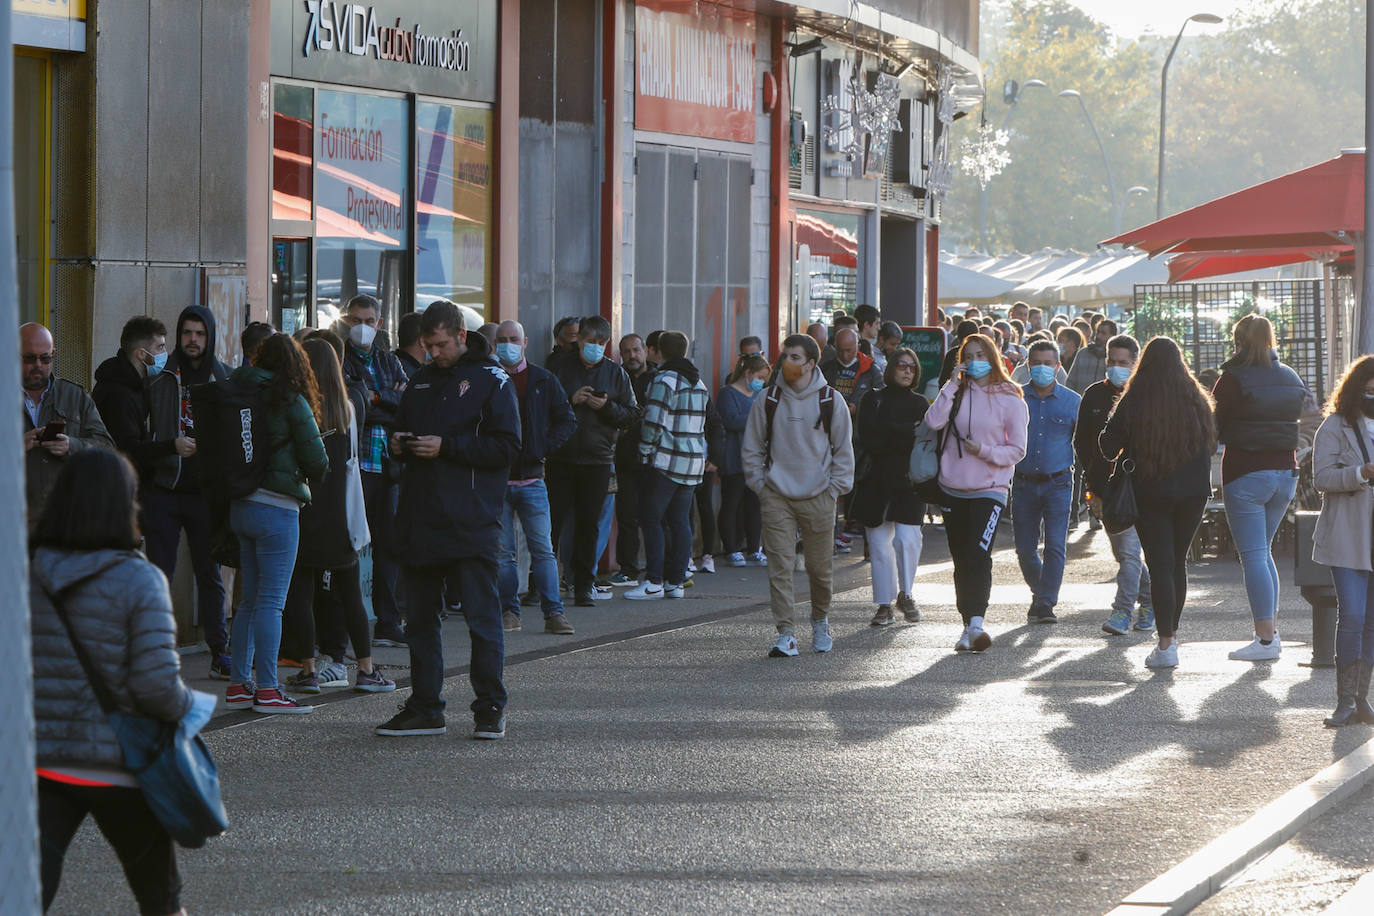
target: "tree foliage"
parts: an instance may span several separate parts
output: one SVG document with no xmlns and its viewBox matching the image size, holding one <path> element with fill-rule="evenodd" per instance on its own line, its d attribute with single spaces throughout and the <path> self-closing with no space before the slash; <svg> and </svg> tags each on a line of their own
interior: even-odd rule
<svg viewBox="0 0 1374 916">
<path fill-rule="evenodd" d="M 1012 0 L 984 5 L 982 42 L 988 98 L 984 116 L 977 112 L 955 124 L 955 141 L 972 134 L 982 116 L 995 127 L 1007 123 L 1012 162 L 987 190 L 987 236 L 989 251 L 1031 251 L 1046 247 L 1086 250 L 1115 233 L 1115 206 L 1121 205 L 1123 229 L 1154 220 L 1158 144 L 1160 71 L 1175 34 L 1123 40 L 1064 0 Z M 1353 0 L 1262 0 L 1210 33 L 1191 25 L 1169 70 L 1165 214 L 1335 156 L 1342 147 L 1363 146 L 1364 3 Z M 946 244 L 979 247 L 980 189 L 976 180 L 958 174 L 945 208 L 942 234 Z M 1078 101 L 1057 95 L 1065 89 L 1077 90 L 1102 139 L 1115 178 L 1117 202 L 1111 200 L 1104 161 Z M 1023 88 L 1019 104 L 1009 108 L 1001 98 L 1004 81 L 1044 80 L 1049 88 Z M 1131 186 L 1144 186 L 1149 193 L 1126 196 Z"/>
</svg>

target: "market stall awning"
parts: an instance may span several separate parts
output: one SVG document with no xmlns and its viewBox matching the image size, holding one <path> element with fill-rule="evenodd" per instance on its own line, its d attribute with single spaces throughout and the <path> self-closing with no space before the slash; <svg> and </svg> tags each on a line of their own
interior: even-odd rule
<svg viewBox="0 0 1374 916">
<path fill-rule="evenodd" d="M 1153 256 L 1169 252 L 1208 252 L 1237 254 L 1254 250 L 1331 248 L 1352 245 L 1351 233 L 1364 230 L 1364 150 L 1348 151 L 1333 159 L 1253 186 L 1127 232 L 1101 243 L 1138 247 Z"/>
<path fill-rule="evenodd" d="M 1015 287 L 1016 283 L 946 261 L 942 261 L 939 268 L 939 282 L 938 291 L 939 301 L 951 303 L 960 302 L 978 303 L 999 300 Z"/>
<path fill-rule="evenodd" d="M 1314 261 L 1328 261 L 1334 263 L 1353 263 L 1353 246 L 1337 249 L 1275 249 L 1265 252 L 1247 252 L 1242 254 L 1190 253 L 1181 254 L 1169 259 L 1169 283 L 1177 283 Z"/>
</svg>

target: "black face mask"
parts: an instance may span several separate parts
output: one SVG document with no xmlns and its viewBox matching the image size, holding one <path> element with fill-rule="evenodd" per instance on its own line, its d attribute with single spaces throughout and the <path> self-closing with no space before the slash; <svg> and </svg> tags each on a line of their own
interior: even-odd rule
<svg viewBox="0 0 1374 916">
<path fill-rule="evenodd" d="M 1374 419 L 1374 396 L 1366 394 L 1362 398 L 1362 412 L 1367 418 Z"/>
</svg>

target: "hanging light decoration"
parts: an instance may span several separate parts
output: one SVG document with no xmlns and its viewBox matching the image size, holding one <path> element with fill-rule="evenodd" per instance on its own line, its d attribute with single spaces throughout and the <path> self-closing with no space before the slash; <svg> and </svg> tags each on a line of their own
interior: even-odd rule
<svg viewBox="0 0 1374 916">
<path fill-rule="evenodd" d="M 937 71 L 937 117 L 940 123 L 939 138 L 936 142 L 927 176 L 926 187 L 928 192 L 937 199 L 943 198 L 951 186 L 953 169 L 950 161 L 949 140 L 954 115 L 955 103 L 953 95 L 954 75 L 948 64 L 942 64 Z"/>
<path fill-rule="evenodd" d="M 965 138 L 960 145 L 960 170 L 977 180 L 982 189 L 986 189 L 992 179 L 1001 173 L 1012 160 L 1007 149 L 1010 132 L 993 128 L 984 121 L 973 138 Z"/>
</svg>

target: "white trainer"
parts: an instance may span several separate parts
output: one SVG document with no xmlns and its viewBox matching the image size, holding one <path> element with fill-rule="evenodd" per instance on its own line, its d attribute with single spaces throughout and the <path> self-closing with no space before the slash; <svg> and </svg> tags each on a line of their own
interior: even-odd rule
<svg viewBox="0 0 1374 916">
<path fill-rule="evenodd" d="M 790 632 L 786 632 L 780 635 L 768 653 L 772 658 L 795 657 L 798 655 L 798 651 L 794 635 Z"/>
<path fill-rule="evenodd" d="M 625 592 L 624 597 L 630 600 L 662 600 L 665 596 L 665 588 L 660 584 L 654 584 L 647 581 Z"/>
<path fill-rule="evenodd" d="M 828 620 L 824 618 L 819 620 L 814 620 L 812 626 L 812 647 L 814 652 L 819 653 L 830 652 L 833 648 L 833 639 Z"/>
<path fill-rule="evenodd" d="M 966 652 L 971 651 L 971 627 L 965 627 L 954 647 L 955 651 L 960 652 Z"/>
<path fill-rule="evenodd" d="M 1253 662 L 1277 660 L 1281 653 L 1281 642 L 1277 632 L 1269 645 L 1263 645 L 1257 636 L 1250 644 L 1228 653 L 1228 657 L 1233 660 L 1249 661 Z"/>
<path fill-rule="evenodd" d="M 1157 647 L 1150 652 L 1145 661 L 1146 667 L 1155 669 L 1174 668 L 1178 666 L 1178 646 L 1176 642 L 1165 649 Z"/>
<path fill-rule="evenodd" d="M 683 599 L 685 589 L 683 585 L 664 584 L 663 589 L 663 597 L 669 599 Z"/>
</svg>

